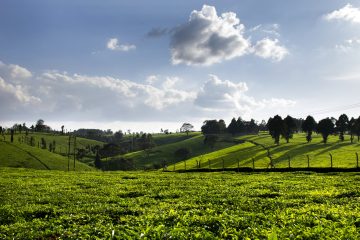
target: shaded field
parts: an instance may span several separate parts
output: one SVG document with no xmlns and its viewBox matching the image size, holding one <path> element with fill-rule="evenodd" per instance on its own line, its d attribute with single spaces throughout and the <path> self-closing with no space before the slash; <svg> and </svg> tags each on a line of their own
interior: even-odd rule
<svg viewBox="0 0 360 240">
<path fill-rule="evenodd" d="M 92 172 L 73 173 L 54 171 L 18 170 L 2 168 L 0 175 L 0 239 L 64 238 L 69 239 L 83 238 L 150 239 L 243 239 L 247 238 L 256 239 L 318 239 L 322 238 L 339 239 L 360 239 L 360 191 L 358 187 L 360 175 L 356 173 L 318 174 L 309 172 L 244 174 L 236 173 L 183 173 L 145 172 L 114 172 L 110 173 Z"/>
</svg>

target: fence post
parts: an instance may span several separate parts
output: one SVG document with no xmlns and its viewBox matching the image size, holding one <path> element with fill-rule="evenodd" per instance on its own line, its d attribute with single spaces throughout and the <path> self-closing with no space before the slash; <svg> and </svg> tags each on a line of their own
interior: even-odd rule
<svg viewBox="0 0 360 240">
<path fill-rule="evenodd" d="M 255 169 L 255 158 L 252 158 L 252 162 L 253 170 Z"/>
<path fill-rule="evenodd" d="M 176 163 L 174 163 L 173 171 L 177 170 L 176 169 Z"/>
<path fill-rule="evenodd" d="M 357 168 L 359 168 L 359 157 L 357 151 L 356 153 L 356 158 Z"/>
<path fill-rule="evenodd" d="M 185 172 L 186 170 L 186 160 L 184 160 L 185 168 Z"/>
<path fill-rule="evenodd" d="M 290 170 L 291 166 L 291 158 L 289 154 L 288 156 L 288 167 Z"/>
<path fill-rule="evenodd" d="M 237 157 L 237 169 L 239 173 L 240 164 L 239 166 L 240 161 Z"/>
<path fill-rule="evenodd" d="M 310 167 L 310 160 L 309 155 L 307 155 L 308 167 L 309 169 Z"/>
<path fill-rule="evenodd" d="M 333 168 L 333 158 L 331 153 L 329 153 L 330 157 L 331 164 L 331 168 Z"/>
<path fill-rule="evenodd" d="M 208 167 L 210 171 L 211 168 L 210 159 L 208 159 Z"/>
<path fill-rule="evenodd" d="M 201 167 L 201 158 L 199 161 L 199 170 Z"/>
<path fill-rule="evenodd" d="M 224 159 L 222 157 L 222 162 L 223 170 L 224 172 Z"/>
</svg>

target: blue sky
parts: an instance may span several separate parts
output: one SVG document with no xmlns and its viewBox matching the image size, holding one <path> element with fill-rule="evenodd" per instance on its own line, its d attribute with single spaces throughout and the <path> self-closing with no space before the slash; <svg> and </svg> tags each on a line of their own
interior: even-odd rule
<svg viewBox="0 0 360 240">
<path fill-rule="evenodd" d="M 233 117 L 254 118 L 260 121 L 276 114 L 305 118 L 310 112 L 318 119 L 327 116 L 338 117 L 343 111 L 351 116 L 359 116 L 359 108 L 345 107 L 360 102 L 357 90 L 360 86 L 360 1 L 184 1 L 178 2 L 166 1 L 30 1 L 2 0 L 0 4 L 0 110 L 0 120 L 5 126 L 17 122 L 35 122 L 39 117 L 56 128 L 65 123 L 69 128 L 88 127 L 157 131 L 161 128 L 178 129 L 183 122 L 192 122 L 198 129 L 204 119 L 223 118 L 228 122 Z M 325 114 L 318 110 L 329 109 Z"/>
</svg>

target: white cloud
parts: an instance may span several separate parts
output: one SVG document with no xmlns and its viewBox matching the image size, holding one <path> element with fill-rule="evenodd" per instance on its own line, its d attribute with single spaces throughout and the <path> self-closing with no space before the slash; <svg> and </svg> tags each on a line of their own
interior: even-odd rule
<svg viewBox="0 0 360 240">
<path fill-rule="evenodd" d="M 195 93 L 190 91 L 178 90 L 172 88 L 175 82 L 177 81 L 176 78 L 168 78 L 166 83 L 162 88 L 158 88 L 151 85 L 137 83 L 127 80 L 118 79 L 111 77 L 95 77 L 75 74 L 71 76 L 65 73 L 51 72 L 43 73 L 43 78 L 57 81 L 61 81 L 72 84 L 80 84 L 101 89 L 107 89 L 113 91 L 118 99 L 125 101 L 132 105 L 144 104 L 157 110 L 161 110 L 170 106 L 195 99 Z"/>
<path fill-rule="evenodd" d="M 265 59 L 272 59 L 276 61 L 281 61 L 285 56 L 289 54 L 288 50 L 285 47 L 278 44 L 279 43 L 278 39 L 273 40 L 268 38 L 265 38 L 265 39 L 258 41 L 254 47 L 254 54 L 258 56 Z"/>
<path fill-rule="evenodd" d="M 16 81 L 26 79 L 32 77 L 32 73 L 28 70 L 25 68 L 18 65 L 12 64 L 8 64 L 2 63 L 0 60 L 0 76 L 10 81 Z"/>
<path fill-rule="evenodd" d="M 14 85 L 10 83 L 7 83 L 4 79 L 0 77 L 0 93 L 4 96 L 1 96 L 6 98 L 8 95 L 11 99 L 7 99 L 9 105 L 14 103 L 12 101 L 13 98 L 17 101 L 22 104 L 34 104 L 39 103 L 41 102 L 40 98 L 32 96 L 27 92 L 26 88 L 20 85 Z M 4 99 L 1 100 L 4 101 Z"/>
<path fill-rule="evenodd" d="M 253 48 L 249 39 L 244 36 L 244 25 L 240 23 L 240 20 L 234 12 L 224 12 L 219 17 L 214 6 L 204 5 L 200 11 L 194 10 L 190 15 L 189 21 L 175 29 L 173 32 L 170 45 L 171 49 L 171 60 L 174 65 L 179 64 L 207 66 L 218 63 L 248 54 L 253 53 Z M 284 46 L 280 46 L 277 39 L 271 40 L 266 38 L 258 42 L 255 47 L 259 50 L 255 54 L 264 58 L 271 58 L 280 61 L 288 54 L 288 50 Z M 264 33 L 280 36 L 278 34 L 279 24 L 272 24 L 265 27 L 259 25 L 248 32 L 255 31 L 261 28 Z"/>
<path fill-rule="evenodd" d="M 253 111 L 267 107 L 290 107 L 295 105 L 295 101 L 278 98 L 264 99 L 259 101 L 248 95 L 246 93 L 248 90 L 247 84 L 243 82 L 235 83 L 228 80 L 222 80 L 215 75 L 209 75 L 209 80 L 205 82 L 203 86 L 199 92 L 195 100 L 195 104 L 200 107 L 204 108 L 208 110 L 219 111 L 233 111 L 239 114 L 251 114 Z"/>
<path fill-rule="evenodd" d="M 342 8 L 334 11 L 330 13 L 325 15 L 324 18 L 329 21 L 334 20 L 340 20 L 355 23 L 360 23 L 360 9 L 352 6 L 351 4 L 347 4 Z"/>
<path fill-rule="evenodd" d="M 344 41 L 344 42 L 340 44 L 336 44 L 335 47 L 336 50 L 343 53 L 347 53 L 354 49 L 355 48 L 360 47 L 360 39 L 358 38 L 351 38 L 353 39 L 348 39 Z"/>
<path fill-rule="evenodd" d="M 127 51 L 131 50 L 136 49 L 136 46 L 132 44 L 123 44 L 119 45 L 119 42 L 117 38 L 110 38 L 107 43 L 107 48 L 114 51 Z"/>
<path fill-rule="evenodd" d="M 235 13 L 231 12 L 224 13 L 218 17 L 215 7 L 204 5 L 200 11 L 195 10 L 191 13 L 189 21 L 176 29 L 172 37 L 171 46 L 172 64 L 178 64 L 183 63 L 187 65 L 210 65 L 234 58 L 248 53 L 250 42 L 243 35 L 244 25 L 241 24 Z"/>
<path fill-rule="evenodd" d="M 159 80 L 159 76 L 157 75 L 149 75 L 146 79 L 146 83 L 151 85 L 158 81 Z"/>
</svg>

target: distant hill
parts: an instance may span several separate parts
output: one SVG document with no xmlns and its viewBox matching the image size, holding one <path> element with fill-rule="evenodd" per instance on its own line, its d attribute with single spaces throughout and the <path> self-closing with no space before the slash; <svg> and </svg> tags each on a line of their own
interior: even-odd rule
<svg viewBox="0 0 360 240">
<path fill-rule="evenodd" d="M 232 146 L 235 144 L 232 138 L 223 138 L 218 141 L 215 145 L 214 149 L 212 149 L 208 146 L 204 144 L 204 137 L 201 133 L 197 132 L 198 133 L 189 133 L 188 137 L 186 133 L 168 134 L 154 135 L 154 141 L 162 144 L 155 147 L 148 151 L 143 151 L 145 150 L 130 153 L 103 160 L 104 161 L 123 158 L 132 160 L 136 169 L 153 168 L 159 168 L 164 163 L 168 165 L 182 160 L 175 156 L 175 151 L 181 148 L 187 148 L 190 152 L 190 156 L 197 156 L 208 153 L 214 150 L 218 150 Z"/>
</svg>

